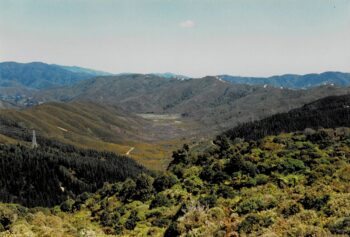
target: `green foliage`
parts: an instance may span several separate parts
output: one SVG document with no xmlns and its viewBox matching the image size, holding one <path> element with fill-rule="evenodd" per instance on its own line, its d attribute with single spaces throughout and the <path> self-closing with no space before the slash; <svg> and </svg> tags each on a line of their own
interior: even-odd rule
<svg viewBox="0 0 350 237">
<path fill-rule="evenodd" d="M 349 188 L 348 176 L 350 151 L 348 139 L 330 130 L 326 134 L 336 134 L 328 137 L 327 147 L 317 139 L 317 143 L 310 142 L 304 133 L 284 134 L 250 142 L 240 141 L 233 144 L 224 153 L 219 146 L 197 156 L 186 147 L 181 150 L 188 152 L 185 160 L 170 164 L 167 172 L 159 174 L 154 179 L 144 172 L 135 178 L 112 184 L 107 183 L 95 193 L 84 193 L 52 210 L 40 208 L 31 209 L 30 213 L 13 208 L 7 208 L 0 227 L 7 232 L 22 225 L 33 225 L 30 230 L 36 234 L 40 225 L 45 230 L 49 229 L 45 223 L 57 223 L 42 220 L 31 223 L 32 215 L 47 216 L 52 215 L 65 223 L 58 228 L 66 228 L 62 234 L 71 233 L 78 234 L 71 229 L 87 226 L 98 233 L 125 236 L 249 236 L 315 236 L 348 235 L 350 219 Z"/>
<path fill-rule="evenodd" d="M 124 181 L 127 177 L 134 178 L 142 172 L 149 172 L 134 161 L 126 157 L 120 156 L 110 152 L 101 152 L 93 150 L 87 150 L 38 137 L 40 141 L 40 147 L 33 150 L 27 147 L 18 145 L 6 145 L 0 144 L 0 187 L 1 185 L 0 201 L 5 202 L 13 202 L 22 204 L 29 207 L 38 206 L 54 206 L 64 201 L 67 197 L 76 198 L 76 195 L 86 192 L 94 192 L 101 188 L 105 182 L 111 182 Z"/>
<path fill-rule="evenodd" d="M 238 231 L 241 232 L 246 233 L 250 233 L 257 230 L 262 227 L 268 227 L 274 223 L 274 220 L 270 217 L 262 217 L 256 214 L 249 214 L 238 226 Z"/>
<path fill-rule="evenodd" d="M 288 217 L 296 214 L 300 212 L 301 210 L 301 205 L 298 203 L 291 203 L 291 204 L 284 208 L 283 207 L 282 213 L 284 217 L 288 218 Z"/>
<path fill-rule="evenodd" d="M 277 204 L 275 199 L 273 198 L 266 199 L 266 200 L 261 197 L 254 197 L 252 198 L 243 200 L 243 201 L 239 203 L 239 204 L 236 208 L 236 212 L 240 214 L 246 214 L 259 211 L 266 210 L 276 207 Z"/>
<path fill-rule="evenodd" d="M 215 207 L 217 203 L 217 197 L 214 195 L 209 195 L 205 196 L 199 198 L 199 203 L 204 206 L 210 208 Z"/>
<path fill-rule="evenodd" d="M 177 183 L 177 179 L 175 175 L 171 174 L 163 174 L 157 177 L 156 177 L 153 183 L 153 185 L 154 189 L 158 192 L 165 191 L 163 190 L 168 189 L 170 188 Z"/>
<path fill-rule="evenodd" d="M 350 217 L 343 217 L 345 218 L 340 218 L 331 223 L 328 224 L 327 227 L 333 234 L 337 234 L 350 235 Z"/>
<path fill-rule="evenodd" d="M 314 209 L 320 211 L 327 203 L 330 199 L 330 197 L 328 194 L 320 196 L 318 196 L 310 194 L 306 194 L 304 198 L 300 200 L 300 202 L 306 210 L 307 209 Z"/>
<path fill-rule="evenodd" d="M 136 200 L 146 201 L 149 200 L 152 195 L 153 195 L 154 191 L 152 184 L 153 182 L 153 178 L 150 176 L 146 174 L 143 173 L 137 177 L 136 180 L 136 189 L 134 194 L 133 197 Z"/>
<path fill-rule="evenodd" d="M 60 205 L 60 209 L 64 212 L 71 212 L 73 210 L 73 206 L 75 202 L 74 200 L 70 199 L 69 199 L 65 201 Z"/>
<path fill-rule="evenodd" d="M 150 209 L 152 209 L 158 207 L 166 206 L 170 206 L 172 202 L 171 201 L 168 197 L 163 194 L 159 193 L 154 197 L 154 198 L 151 203 L 150 205 Z"/>
<path fill-rule="evenodd" d="M 132 230 L 136 227 L 137 223 L 138 220 L 139 222 L 139 219 L 137 215 L 137 212 L 134 210 L 133 210 L 130 215 L 126 222 L 125 221 L 124 227 L 128 230 Z"/>
</svg>

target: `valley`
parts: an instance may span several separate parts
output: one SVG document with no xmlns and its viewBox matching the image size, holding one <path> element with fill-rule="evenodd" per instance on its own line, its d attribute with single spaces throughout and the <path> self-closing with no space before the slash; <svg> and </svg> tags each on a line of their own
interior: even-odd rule
<svg viewBox="0 0 350 237">
<path fill-rule="evenodd" d="M 199 233 L 203 236 L 223 236 L 228 233 L 234 236 L 287 235 L 337 236 L 348 232 L 348 178 L 346 174 L 349 167 L 350 88 L 345 86 L 323 85 L 306 89 L 287 89 L 264 85 L 234 84 L 212 76 L 196 79 L 163 77 L 158 74 L 135 74 L 103 75 L 78 80 L 70 85 L 49 86 L 45 89 L 35 82 L 26 86 L 0 87 L 0 202 L 0 237 L 15 234 L 33 236 L 182 236 Z M 33 130 L 35 130 L 37 147 L 32 146 Z M 70 68 L 75 74 L 83 69 Z M 301 221 L 306 218 L 311 218 L 309 222 Z"/>
<path fill-rule="evenodd" d="M 30 131 L 34 129 L 40 135 L 83 148 L 91 148 L 99 150 L 106 150 L 128 155 L 149 168 L 157 170 L 164 170 L 170 162 L 172 151 L 180 147 L 183 143 L 187 143 L 198 146 L 209 144 L 213 137 L 239 124 L 259 120 L 274 114 L 288 111 L 320 98 L 332 95 L 340 95 L 350 93 L 350 88 L 328 85 L 302 90 L 283 89 L 264 85 L 231 84 L 215 77 L 208 77 L 193 79 L 162 78 L 161 75 L 149 74 L 125 74 L 113 76 L 103 74 L 92 78 L 81 79 L 71 85 L 65 86 L 42 88 L 11 89 L 11 87 L 0 87 L 0 95 L 8 100 L 1 103 L 2 110 L 0 116 L 17 122 Z M 49 74 L 61 72 L 65 67 L 51 71 L 50 65 L 43 67 L 41 63 L 35 72 L 50 70 Z M 77 73 L 76 69 L 74 72 L 65 72 L 64 76 L 70 73 Z M 132 148 L 132 152 L 127 152 Z"/>
</svg>

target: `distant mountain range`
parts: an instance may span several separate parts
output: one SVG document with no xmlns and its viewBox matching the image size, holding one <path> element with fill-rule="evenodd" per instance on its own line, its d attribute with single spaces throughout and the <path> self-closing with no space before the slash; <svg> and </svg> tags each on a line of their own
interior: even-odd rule
<svg viewBox="0 0 350 237">
<path fill-rule="evenodd" d="M 325 85 L 350 86 L 350 73 L 334 72 L 325 72 L 320 74 L 311 74 L 301 75 L 289 74 L 277 76 L 267 77 L 243 77 L 227 75 L 221 75 L 217 77 L 221 79 L 235 84 L 261 85 L 270 85 L 276 87 L 281 87 L 295 89 L 303 89 Z"/>
<path fill-rule="evenodd" d="M 0 87 L 24 87 L 32 89 L 43 89 L 61 86 L 71 85 L 76 83 L 76 82 L 98 76 L 110 75 L 109 73 L 97 71 L 89 69 L 78 67 L 64 66 L 52 64 L 48 64 L 40 62 L 25 63 L 9 62 L 0 63 Z"/>
<path fill-rule="evenodd" d="M 62 86 L 70 86 L 80 81 L 99 76 L 109 76 L 114 74 L 106 72 L 74 66 L 65 66 L 53 64 L 48 64 L 40 62 L 25 63 L 9 62 L 0 63 L 0 87 L 25 87 L 28 89 L 44 89 Z M 228 75 L 218 75 L 217 78 L 234 84 L 261 85 L 269 85 L 275 87 L 280 87 L 294 89 L 305 89 L 325 85 L 350 86 L 350 73 L 334 72 L 325 72 L 320 74 L 310 74 L 302 75 L 288 74 L 269 77 L 244 77 Z M 172 79 L 185 80 L 191 78 L 187 76 L 168 72 L 166 73 L 156 73 L 146 74 L 149 76 L 157 76 L 164 79 Z M 132 75 L 135 73 L 121 73 L 113 75 Z"/>
</svg>

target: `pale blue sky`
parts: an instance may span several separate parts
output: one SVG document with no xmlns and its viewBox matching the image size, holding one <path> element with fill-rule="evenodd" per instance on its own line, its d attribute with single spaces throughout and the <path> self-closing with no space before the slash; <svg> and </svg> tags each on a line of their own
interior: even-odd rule
<svg viewBox="0 0 350 237">
<path fill-rule="evenodd" d="M 321 72 L 329 70 L 350 71 L 350 0 L 137 0 L 0 0 L 0 61 L 18 61 L 22 62 L 39 61 L 68 65 L 76 65 L 114 72 L 171 72 L 194 76 L 222 74 L 264 76 L 276 74 Z"/>
</svg>

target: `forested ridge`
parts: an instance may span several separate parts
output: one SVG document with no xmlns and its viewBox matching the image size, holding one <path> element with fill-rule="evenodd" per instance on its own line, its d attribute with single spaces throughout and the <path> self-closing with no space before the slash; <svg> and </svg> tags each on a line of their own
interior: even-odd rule
<svg viewBox="0 0 350 237">
<path fill-rule="evenodd" d="M 268 135 L 276 135 L 285 132 L 301 131 L 307 128 L 314 128 L 312 129 L 323 128 L 350 127 L 350 94 L 340 96 L 333 96 L 327 97 L 305 105 L 300 108 L 294 109 L 286 113 L 282 113 L 271 116 L 261 120 L 245 123 L 235 127 L 221 134 L 229 137 L 232 141 L 236 138 L 241 138 L 249 140 L 251 139 L 255 140 L 260 139 Z"/>
<path fill-rule="evenodd" d="M 40 236 L 61 236 L 67 234 L 74 236 L 149 236 L 305 236 L 346 236 L 350 234 L 350 176 L 350 128 L 345 128 L 308 130 L 303 132 L 289 133 L 266 137 L 257 141 L 231 141 L 222 137 L 215 142 L 216 146 L 198 154 L 186 145 L 173 153 L 173 161 L 166 172 L 151 176 L 145 173 L 139 173 L 135 179 L 127 179 L 123 182 L 107 183 L 95 193 L 84 193 L 69 199 L 52 209 L 26 209 L 20 206 L 4 204 L 0 205 L 0 236 L 16 233 L 27 235 L 34 233 Z"/>
<path fill-rule="evenodd" d="M 147 170 L 128 157 L 120 156 L 110 152 L 101 152 L 90 150 L 79 149 L 73 146 L 49 140 L 45 140 L 47 144 L 43 143 L 37 148 L 33 149 L 20 145 L 4 145 L 0 144 L 0 201 L 4 202 L 17 203 L 30 207 L 37 206 L 51 206 L 56 205 L 67 199 L 83 192 L 93 192 L 102 187 L 104 182 L 113 182 L 122 181 L 128 178 L 133 178 L 142 172 L 148 172 Z"/>
</svg>

